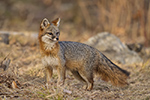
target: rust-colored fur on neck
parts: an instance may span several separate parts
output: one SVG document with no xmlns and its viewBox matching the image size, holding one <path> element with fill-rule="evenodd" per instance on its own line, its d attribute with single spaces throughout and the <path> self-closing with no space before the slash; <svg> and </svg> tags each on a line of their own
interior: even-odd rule
<svg viewBox="0 0 150 100">
<path fill-rule="evenodd" d="M 58 42 L 57 41 L 51 49 L 45 49 L 44 47 L 45 43 L 44 42 L 43 43 L 41 38 L 42 36 L 42 31 L 44 30 L 40 29 L 39 36 L 38 36 L 40 47 L 40 51 L 43 57 L 44 56 L 46 55 L 47 56 L 51 55 L 56 56 L 58 54 L 59 50 L 60 47 Z"/>
</svg>

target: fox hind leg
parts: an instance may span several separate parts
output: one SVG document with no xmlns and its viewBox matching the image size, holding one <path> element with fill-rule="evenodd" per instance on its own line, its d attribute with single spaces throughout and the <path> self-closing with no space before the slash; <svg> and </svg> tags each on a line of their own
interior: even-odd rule
<svg viewBox="0 0 150 100">
<path fill-rule="evenodd" d="M 87 85 L 87 90 L 89 90 L 89 91 L 93 89 L 93 81 L 94 83 L 93 78 L 93 73 L 92 72 L 80 71 L 79 72 L 79 73 L 84 80 L 86 81 Z"/>
<path fill-rule="evenodd" d="M 80 82 L 84 84 L 83 89 L 86 89 L 87 87 L 87 83 L 81 76 L 78 71 L 71 71 L 75 78 L 79 80 Z"/>
<path fill-rule="evenodd" d="M 80 75 L 78 71 L 71 71 L 75 78 L 77 79 L 81 82 L 86 82 Z"/>
</svg>

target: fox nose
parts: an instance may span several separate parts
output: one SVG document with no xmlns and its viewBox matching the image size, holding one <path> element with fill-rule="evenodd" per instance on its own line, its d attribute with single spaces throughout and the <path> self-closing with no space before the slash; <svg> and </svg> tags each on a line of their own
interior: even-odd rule
<svg viewBox="0 0 150 100">
<path fill-rule="evenodd" d="M 59 40 L 59 38 L 56 38 L 56 40 Z"/>
</svg>

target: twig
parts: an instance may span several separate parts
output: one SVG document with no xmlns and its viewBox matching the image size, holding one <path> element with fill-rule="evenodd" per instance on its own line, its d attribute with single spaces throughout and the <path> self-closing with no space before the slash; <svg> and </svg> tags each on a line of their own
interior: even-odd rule
<svg viewBox="0 0 150 100">
<path fill-rule="evenodd" d="M 4 68 L 3 69 L 5 72 L 8 68 L 11 60 L 7 57 L 11 54 L 10 53 L 2 60 L 4 61 L 1 61 L 1 62 L 0 68 Z M 7 58 L 8 58 L 8 59 L 7 60 Z"/>
</svg>

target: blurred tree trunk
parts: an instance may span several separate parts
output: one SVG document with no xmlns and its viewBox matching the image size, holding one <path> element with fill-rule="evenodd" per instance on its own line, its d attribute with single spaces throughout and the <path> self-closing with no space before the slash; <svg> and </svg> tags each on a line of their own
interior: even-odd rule
<svg viewBox="0 0 150 100">
<path fill-rule="evenodd" d="M 150 44 L 150 39 L 148 38 L 147 29 L 146 31 L 147 18 L 148 14 L 149 4 L 150 1 L 148 0 L 144 0 L 143 11 L 143 20 L 142 18 L 143 22 L 142 20 L 143 28 L 143 32 L 145 39 L 145 44 L 143 45 L 148 46 L 149 42 Z"/>
</svg>

